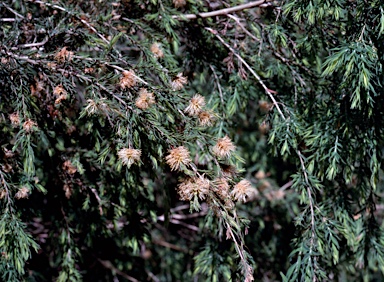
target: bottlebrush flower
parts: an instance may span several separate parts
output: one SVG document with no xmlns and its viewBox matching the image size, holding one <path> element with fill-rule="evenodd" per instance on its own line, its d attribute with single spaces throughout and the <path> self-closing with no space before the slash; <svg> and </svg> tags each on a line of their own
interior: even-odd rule
<svg viewBox="0 0 384 282">
<path fill-rule="evenodd" d="M 32 132 L 37 125 L 36 122 L 35 122 L 30 119 L 29 119 L 23 123 L 23 129 L 28 133 Z"/>
<path fill-rule="evenodd" d="M 182 77 L 182 73 L 179 73 L 176 77 L 171 83 L 171 86 L 173 90 L 181 90 L 187 82 L 187 78 L 183 76 Z"/>
<path fill-rule="evenodd" d="M 198 94 L 195 94 L 190 101 L 188 106 L 185 110 L 186 113 L 191 116 L 195 116 L 199 114 L 206 103 L 205 102 L 205 98 L 202 96 Z"/>
<path fill-rule="evenodd" d="M 228 136 L 225 136 L 225 137 L 218 139 L 218 140 L 216 144 L 213 148 L 212 150 L 215 155 L 222 158 L 228 158 L 231 154 L 236 148 Z"/>
<path fill-rule="evenodd" d="M 120 160 L 121 160 L 123 164 L 128 166 L 128 168 L 133 164 L 140 161 L 141 154 L 141 150 L 137 149 L 128 148 L 124 148 L 120 150 L 119 149 L 118 156 Z"/>
<path fill-rule="evenodd" d="M 235 185 L 231 193 L 231 195 L 237 202 L 241 202 L 241 200 L 244 204 L 246 201 L 246 197 L 250 197 L 251 195 L 257 191 L 253 188 L 251 183 L 248 180 L 244 179 Z"/>
<path fill-rule="evenodd" d="M 170 155 L 166 156 L 166 161 L 169 166 L 170 166 L 172 171 L 175 170 L 180 170 L 182 164 L 186 166 L 190 164 L 191 162 L 190 154 L 188 150 L 183 146 L 179 146 L 179 147 L 169 150 L 169 154 Z"/>
<path fill-rule="evenodd" d="M 135 74 L 133 70 L 129 70 L 131 71 L 124 71 L 123 73 L 123 77 L 120 78 L 120 82 L 119 84 L 122 89 L 130 88 L 136 85 L 136 78 Z"/>
<path fill-rule="evenodd" d="M 154 55 L 156 58 L 160 58 L 164 57 L 164 54 L 160 47 L 160 44 L 156 43 L 153 43 L 150 48 L 150 50 Z"/>
<path fill-rule="evenodd" d="M 210 181 L 202 176 L 198 177 L 196 177 L 186 180 L 180 184 L 179 184 L 178 188 L 178 192 L 181 200 L 188 201 L 192 200 L 195 195 L 199 197 L 201 199 L 199 200 L 204 200 L 209 192 L 210 182 Z"/>
<path fill-rule="evenodd" d="M 149 106 L 155 103 L 155 98 L 153 93 L 149 92 L 144 88 L 141 88 L 139 92 L 139 96 L 136 100 L 136 101 L 135 105 L 139 108 L 143 110 L 147 109 Z"/>
<path fill-rule="evenodd" d="M 213 121 L 214 121 L 215 117 L 214 116 L 211 112 L 207 111 L 201 111 L 198 116 L 199 124 L 202 126 L 211 126 Z"/>
</svg>

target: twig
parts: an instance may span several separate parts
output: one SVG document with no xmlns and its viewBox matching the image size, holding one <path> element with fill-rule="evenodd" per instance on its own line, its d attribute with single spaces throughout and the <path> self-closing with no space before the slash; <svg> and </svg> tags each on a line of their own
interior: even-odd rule
<svg viewBox="0 0 384 282">
<path fill-rule="evenodd" d="M 240 22 L 239 18 L 238 18 L 235 16 L 228 14 L 227 16 L 234 20 L 246 34 L 256 41 L 261 43 L 262 40 L 256 37 L 244 27 L 244 25 Z"/>
<path fill-rule="evenodd" d="M 160 282 L 160 278 L 159 280 L 153 273 L 146 269 L 146 272 L 149 277 L 155 282 Z"/>
<path fill-rule="evenodd" d="M 103 215 L 102 205 L 101 200 L 95 188 L 92 188 L 88 187 L 93 193 L 94 194 L 96 199 L 97 199 L 99 205 L 99 209 L 100 215 Z"/>
<path fill-rule="evenodd" d="M 185 223 L 182 221 L 176 219 L 170 218 L 169 222 L 177 225 L 181 225 L 193 231 L 198 232 L 200 229 L 197 227 L 196 226 Z M 159 222 L 160 221 L 164 221 L 164 218 L 160 217 L 158 217 Z"/>
<path fill-rule="evenodd" d="M 255 1 L 240 5 L 215 11 L 195 14 L 175 15 L 171 17 L 177 19 L 183 20 L 181 19 L 190 19 L 205 18 L 217 16 L 222 15 L 228 15 L 226 14 L 237 12 L 242 10 L 251 8 L 262 5 L 264 3 L 268 5 L 270 4 L 268 0 L 261 0 L 259 1 Z"/>
<path fill-rule="evenodd" d="M 210 65 L 210 67 L 212 71 L 215 78 L 219 93 L 221 102 L 223 107 L 224 107 L 224 103 L 223 96 L 221 88 L 219 79 L 212 65 Z"/>
<path fill-rule="evenodd" d="M 240 55 L 236 53 L 234 49 L 221 38 L 218 34 L 218 32 L 210 28 L 204 28 L 209 31 L 217 37 L 223 45 L 229 49 L 246 67 L 257 80 L 259 83 L 264 89 L 266 93 L 270 98 L 277 109 L 279 113 L 283 120 L 286 120 L 286 118 L 280 108 L 280 107 L 277 102 L 273 95 L 274 91 L 270 90 L 264 83 L 261 79 L 260 77 L 248 64 Z"/>
<path fill-rule="evenodd" d="M 109 269 L 114 272 L 128 280 L 132 282 L 140 282 L 140 281 L 129 275 L 123 272 L 117 268 L 108 260 L 104 260 L 98 259 L 98 260 L 105 268 Z"/>
<path fill-rule="evenodd" d="M 13 22 L 17 20 L 14 18 L 1 18 L 0 21 L 5 22 Z"/>
<path fill-rule="evenodd" d="M 11 8 L 7 6 L 5 6 L 6 8 L 7 9 L 17 16 L 18 17 L 22 18 L 22 19 L 26 18 Z"/>
<path fill-rule="evenodd" d="M 287 189 L 292 186 L 293 182 L 291 179 L 290 181 L 285 184 L 281 187 L 278 189 L 281 191 L 283 191 Z"/>
<path fill-rule="evenodd" d="M 100 37 L 105 43 L 109 45 L 110 43 L 107 39 L 92 26 L 86 21 L 72 12 L 67 10 L 64 8 L 60 6 L 54 4 L 48 3 L 44 1 L 36 0 L 27 0 L 27 1 L 40 4 L 46 5 L 53 8 L 58 9 L 67 13 L 74 16 L 85 25 Z"/>
<path fill-rule="evenodd" d="M 16 48 L 25 48 L 36 47 L 43 46 L 46 42 L 47 44 L 48 39 L 48 35 L 47 37 L 45 37 L 43 41 L 36 43 L 32 43 L 20 45 Z"/>
<path fill-rule="evenodd" d="M 228 222 L 226 222 L 227 228 L 227 230 L 230 234 L 234 243 L 241 260 L 243 264 L 245 272 L 245 276 L 247 280 L 248 276 L 252 276 L 252 274 L 250 270 L 252 269 L 245 258 L 243 252 L 240 248 L 232 230 L 231 227 Z"/>
<path fill-rule="evenodd" d="M 123 72 L 127 71 L 127 70 L 123 68 L 105 61 L 99 60 L 95 58 L 91 58 L 78 56 L 73 56 L 73 58 L 80 59 L 80 60 L 95 61 L 100 61 L 100 63 L 101 63 L 108 66 L 120 71 Z M 143 84 L 148 85 L 148 83 L 139 77 L 135 75 L 134 75 L 136 79 L 143 83 Z"/>
<path fill-rule="evenodd" d="M 183 252 L 184 253 L 189 253 L 189 251 L 188 250 L 176 245 L 170 243 L 162 240 L 153 240 L 152 242 L 155 244 L 166 247 L 167 248 L 168 248 Z"/>
</svg>

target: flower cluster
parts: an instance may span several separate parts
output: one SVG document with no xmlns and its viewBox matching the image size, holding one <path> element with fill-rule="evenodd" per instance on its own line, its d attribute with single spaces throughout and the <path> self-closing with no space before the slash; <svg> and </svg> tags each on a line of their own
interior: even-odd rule
<svg viewBox="0 0 384 282">
<path fill-rule="evenodd" d="M 175 8 L 184 8 L 182 7 L 186 6 L 187 3 L 186 0 L 173 0 L 173 5 L 174 3 Z"/>
<path fill-rule="evenodd" d="M 182 165 L 187 166 L 191 163 L 192 160 L 191 160 L 189 151 L 183 146 L 179 146 L 179 147 L 169 150 L 169 154 L 170 155 L 166 156 L 166 161 L 169 166 L 170 166 L 172 171 L 175 170 L 180 170 L 180 169 Z"/>
<path fill-rule="evenodd" d="M 131 71 L 124 71 L 122 74 L 124 75 L 120 78 L 120 82 L 119 84 L 122 90 L 123 89 L 130 88 L 135 86 L 137 81 L 136 76 L 133 70 L 129 70 Z"/>
<path fill-rule="evenodd" d="M 226 178 L 219 178 L 214 181 L 214 190 L 217 194 L 222 200 L 227 200 L 229 196 L 229 190 L 230 186 Z"/>
<path fill-rule="evenodd" d="M 71 61 L 72 58 L 74 54 L 73 52 L 67 50 L 67 47 L 63 47 L 54 57 L 55 60 L 59 63 L 63 63 L 67 61 Z"/>
<path fill-rule="evenodd" d="M 252 194 L 257 193 L 257 190 L 253 188 L 251 183 L 248 180 L 244 179 L 235 185 L 231 193 L 231 195 L 237 202 L 241 202 L 245 203 L 247 199 L 248 196 L 249 198 Z"/>
<path fill-rule="evenodd" d="M 28 198 L 28 195 L 30 190 L 26 187 L 21 187 L 15 195 L 16 200 L 17 199 Z"/>
<path fill-rule="evenodd" d="M 120 150 L 119 149 L 118 156 L 120 160 L 121 160 L 123 164 L 128 166 L 128 168 L 133 164 L 139 162 L 140 160 L 141 154 L 141 150 L 139 149 L 128 148 L 124 148 Z"/>
<path fill-rule="evenodd" d="M 205 105 L 205 98 L 202 96 L 198 94 L 195 94 L 190 101 L 188 106 L 185 110 L 186 113 L 190 116 L 196 116 L 200 113 L 202 109 Z"/>
<path fill-rule="evenodd" d="M 57 97 L 55 101 L 55 104 L 60 104 L 62 100 L 68 99 L 67 98 L 67 93 L 63 86 L 61 85 L 59 85 L 54 88 L 53 94 Z"/>
<path fill-rule="evenodd" d="M 29 119 L 23 123 L 23 129 L 28 133 L 32 132 L 37 126 L 36 122 L 35 122 L 30 119 Z"/>
<path fill-rule="evenodd" d="M 76 166 L 74 166 L 70 160 L 67 160 L 63 163 L 62 168 L 66 173 L 67 173 L 71 175 L 75 174 L 77 170 Z"/>
<path fill-rule="evenodd" d="M 181 90 L 188 81 L 187 78 L 182 75 L 182 73 L 179 73 L 173 81 L 171 82 L 171 86 L 173 90 L 178 91 L 176 90 Z"/>
<path fill-rule="evenodd" d="M 180 184 L 179 184 L 178 188 L 178 192 L 181 200 L 188 201 L 192 200 L 194 196 L 198 196 L 201 200 L 204 200 L 209 192 L 210 182 L 210 181 L 202 176 L 198 176 L 200 177 L 194 177 L 186 180 Z"/>
<path fill-rule="evenodd" d="M 164 54 L 160 47 L 161 46 L 157 43 L 153 43 L 150 48 L 150 50 L 154 55 L 156 58 L 160 58 L 164 57 Z"/>
<path fill-rule="evenodd" d="M 9 117 L 10 120 L 12 125 L 15 126 L 21 125 L 20 124 L 20 119 L 19 114 L 15 112 L 15 113 L 10 114 Z"/>
<path fill-rule="evenodd" d="M 227 135 L 225 137 L 218 139 L 218 140 L 216 144 L 212 149 L 212 151 L 217 157 L 224 158 L 229 158 L 232 152 L 235 151 L 236 147 L 235 146 Z"/>
<path fill-rule="evenodd" d="M 201 126 L 211 126 L 215 118 L 213 114 L 209 111 L 201 111 L 198 116 L 198 119 Z"/>
<path fill-rule="evenodd" d="M 155 98 L 153 93 L 147 91 L 147 89 L 143 88 L 141 88 L 138 94 L 139 94 L 139 96 L 136 100 L 136 101 L 135 105 L 139 108 L 143 110 L 147 109 L 150 105 L 155 104 Z"/>
</svg>

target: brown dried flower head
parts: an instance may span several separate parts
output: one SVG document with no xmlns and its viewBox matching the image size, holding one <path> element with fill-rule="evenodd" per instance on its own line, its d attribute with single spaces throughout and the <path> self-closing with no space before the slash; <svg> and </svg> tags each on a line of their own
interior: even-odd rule
<svg viewBox="0 0 384 282">
<path fill-rule="evenodd" d="M 7 195 L 7 191 L 5 189 L 1 189 L 0 192 L 0 199 L 2 199 L 6 197 Z"/>
<path fill-rule="evenodd" d="M 201 111 L 198 116 L 199 124 L 202 126 L 211 126 L 213 122 L 215 119 L 215 117 L 211 112 L 207 111 Z"/>
<path fill-rule="evenodd" d="M 2 57 L 0 61 L 2 65 L 3 64 L 5 65 L 8 64 L 9 61 L 10 60 L 4 57 Z"/>
<path fill-rule="evenodd" d="M 248 197 L 252 196 L 253 194 L 257 192 L 257 190 L 253 188 L 251 183 L 248 180 L 244 179 L 235 185 L 231 193 L 231 195 L 237 202 L 241 202 L 245 203 Z"/>
<path fill-rule="evenodd" d="M 72 163 L 70 160 L 67 160 L 63 163 L 62 168 L 63 170 L 69 174 L 72 175 L 76 173 L 77 169 Z"/>
<path fill-rule="evenodd" d="M 69 199 L 71 197 L 73 189 L 72 191 L 72 188 L 69 186 L 71 185 L 65 184 L 64 183 L 63 189 L 65 193 L 66 198 Z"/>
<path fill-rule="evenodd" d="M 56 86 L 54 89 L 53 94 L 58 97 L 63 94 L 67 94 L 66 90 L 64 89 L 63 85 L 59 84 L 61 85 Z"/>
<path fill-rule="evenodd" d="M 4 154 L 6 158 L 10 158 L 14 157 L 14 154 L 12 150 L 8 150 L 7 148 L 3 148 Z"/>
<path fill-rule="evenodd" d="M 37 126 L 37 124 L 33 121 L 30 119 L 29 119 L 23 123 L 23 129 L 28 133 L 32 132 Z"/>
<path fill-rule="evenodd" d="M 55 87 L 53 93 L 57 98 L 55 101 L 55 104 L 60 104 L 62 100 L 66 100 L 67 98 L 67 92 L 62 85 L 59 85 Z"/>
<path fill-rule="evenodd" d="M 136 101 L 135 105 L 139 108 L 143 110 L 147 109 L 150 105 L 155 104 L 155 98 L 153 93 L 147 91 L 147 89 L 143 88 L 141 88 L 139 92 L 139 96 L 136 100 Z"/>
<path fill-rule="evenodd" d="M 191 116 L 196 116 L 200 113 L 202 109 L 205 105 L 205 98 L 201 95 L 197 94 L 195 95 L 194 95 L 190 101 L 188 106 L 185 110 L 186 113 Z"/>
<path fill-rule="evenodd" d="M 209 192 L 210 182 L 210 181 L 202 176 L 198 177 L 195 177 L 187 180 L 178 185 L 178 192 L 180 196 L 180 199 L 184 201 L 188 201 L 192 200 L 194 196 L 199 196 L 200 200 L 204 200 Z"/>
<path fill-rule="evenodd" d="M 11 164 L 7 163 L 1 165 L 3 171 L 7 173 L 11 172 L 13 168 Z"/>
<path fill-rule="evenodd" d="M 181 8 L 185 6 L 186 6 L 187 2 L 186 4 L 186 0 L 173 0 L 173 5 L 174 3 L 175 8 Z"/>
<path fill-rule="evenodd" d="M 160 44 L 156 43 L 153 43 L 150 48 L 150 50 L 154 55 L 156 58 L 160 58 L 164 57 L 164 54 L 160 47 Z"/>
<path fill-rule="evenodd" d="M 232 178 L 237 176 L 238 172 L 236 167 L 232 165 L 220 163 L 220 166 L 223 177 L 228 178 Z"/>
<path fill-rule="evenodd" d="M 170 155 L 166 156 L 166 161 L 169 166 L 170 166 L 172 171 L 174 170 L 178 170 L 181 168 L 181 164 L 186 166 L 190 164 L 191 162 L 190 154 L 188 150 L 183 146 L 179 146 L 179 147 L 169 150 L 169 154 Z"/>
<path fill-rule="evenodd" d="M 229 189 L 230 187 L 226 178 L 219 178 L 214 181 L 214 190 L 217 194 L 222 200 L 227 200 L 229 196 Z"/>
<path fill-rule="evenodd" d="M 118 156 L 120 160 L 121 160 L 123 164 L 128 166 L 128 168 L 133 164 L 140 161 L 141 154 L 141 150 L 140 149 L 124 148 L 120 150 L 119 149 Z"/>
<path fill-rule="evenodd" d="M 225 137 L 218 139 L 217 143 L 216 144 L 213 148 L 212 150 L 213 154 L 221 158 L 226 158 L 230 157 L 231 153 L 237 148 L 235 146 L 227 135 Z"/>
<path fill-rule="evenodd" d="M 262 100 L 259 101 L 259 106 L 260 110 L 264 113 L 266 113 L 270 111 L 273 105 L 273 104 L 270 103 L 266 101 Z"/>
<path fill-rule="evenodd" d="M 122 89 L 130 88 L 135 86 L 136 84 L 136 76 L 133 70 L 128 70 L 130 71 L 124 71 L 122 74 L 124 75 L 120 78 L 120 82 L 119 84 Z"/>
<path fill-rule="evenodd" d="M 89 73 L 93 73 L 94 72 L 94 68 L 90 67 L 89 68 L 85 68 L 84 71 L 84 73 L 89 74 Z"/>
<path fill-rule="evenodd" d="M 15 113 L 10 114 L 9 117 L 10 120 L 12 125 L 15 126 L 21 125 L 20 124 L 20 119 L 19 114 L 15 112 Z"/>
<path fill-rule="evenodd" d="M 84 109 L 87 113 L 88 115 L 92 115 L 100 111 L 105 113 L 108 112 L 109 108 L 109 107 L 105 101 L 107 100 L 106 98 L 102 98 L 97 101 L 97 102 L 91 99 L 88 99 L 87 101 L 88 103 L 85 109 Z"/>
<path fill-rule="evenodd" d="M 57 66 L 57 64 L 53 62 L 48 62 L 47 65 L 47 67 L 51 69 L 55 69 Z"/>
<path fill-rule="evenodd" d="M 31 96 L 38 97 L 40 96 L 40 92 L 44 89 L 44 83 L 42 81 L 35 79 L 35 83 L 30 85 Z"/>
<path fill-rule="evenodd" d="M 179 73 L 176 77 L 171 83 L 171 85 L 172 89 L 178 91 L 176 90 L 181 90 L 184 86 L 188 82 L 186 77 L 182 76 L 182 73 Z"/>
<path fill-rule="evenodd" d="M 59 63 L 63 63 L 67 61 L 71 61 L 72 58 L 74 54 L 72 51 L 68 51 L 67 48 L 68 47 L 64 47 L 55 55 L 54 59 Z"/>
<path fill-rule="evenodd" d="M 15 195 L 16 200 L 17 199 L 28 198 L 29 190 L 27 187 L 22 187 L 22 189 L 21 187 Z"/>
</svg>

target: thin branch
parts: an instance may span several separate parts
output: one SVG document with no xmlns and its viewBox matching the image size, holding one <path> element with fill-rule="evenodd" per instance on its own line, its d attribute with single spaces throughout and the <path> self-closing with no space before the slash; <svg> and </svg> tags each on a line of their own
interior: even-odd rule
<svg viewBox="0 0 384 282">
<path fill-rule="evenodd" d="M 5 22 L 13 22 L 17 20 L 14 18 L 1 18 L 0 21 Z"/>
<path fill-rule="evenodd" d="M 18 17 L 22 18 L 22 19 L 26 18 L 11 8 L 7 6 L 5 6 L 6 8 L 7 9 L 17 16 Z"/>
<path fill-rule="evenodd" d="M 210 65 L 210 67 L 212 71 L 215 78 L 219 93 L 221 102 L 223 107 L 224 107 L 224 103 L 223 96 L 220 84 L 220 81 L 212 65 Z"/>
<path fill-rule="evenodd" d="M 190 19 L 205 18 L 217 16 L 221 15 L 225 15 L 243 10 L 252 8 L 257 6 L 261 6 L 263 4 L 267 4 L 268 7 L 271 3 L 267 0 L 262 0 L 258 1 L 255 1 L 240 5 L 215 11 L 195 14 L 175 15 L 171 17 L 173 18 L 182 20 L 185 19 Z"/>
<path fill-rule="evenodd" d="M 210 28 L 204 28 L 209 31 L 217 37 L 223 45 L 229 49 L 246 67 L 257 80 L 259 83 L 264 89 L 266 93 L 270 98 L 277 109 L 279 113 L 283 120 L 286 120 L 286 118 L 280 108 L 280 107 L 277 102 L 273 95 L 274 91 L 269 89 L 261 79 L 260 77 L 249 65 L 240 55 L 236 53 L 236 51 L 219 36 L 217 31 L 214 30 Z"/>
<path fill-rule="evenodd" d="M 106 268 L 116 273 L 126 279 L 132 282 L 140 282 L 140 281 L 129 275 L 123 272 L 117 268 L 108 260 L 104 260 L 98 259 L 99 262 Z"/>
<path fill-rule="evenodd" d="M 281 191 L 283 191 L 287 189 L 292 186 L 293 182 L 292 180 L 288 182 L 278 189 Z"/>
<path fill-rule="evenodd" d="M 261 43 L 262 40 L 256 37 L 244 27 L 245 26 L 241 23 L 239 18 L 235 16 L 228 14 L 227 16 L 234 20 L 246 34 L 256 41 Z"/>
<path fill-rule="evenodd" d="M 246 282 L 249 277 L 252 277 L 252 268 L 248 263 L 244 256 L 243 251 L 243 247 L 241 247 L 241 249 L 231 228 L 231 227 L 228 222 L 226 222 L 227 228 L 227 230 L 230 234 L 235 245 L 235 249 L 236 248 L 244 267 L 245 274 L 246 280 L 245 280 Z"/>
<path fill-rule="evenodd" d="M 155 244 L 168 248 L 173 249 L 177 251 L 180 251 L 184 253 L 189 253 L 189 251 L 188 250 L 176 245 L 170 243 L 162 240 L 153 240 L 152 242 Z"/>
<path fill-rule="evenodd" d="M 87 187 L 93 192 L 93 195 L 94 193 L 96 199 L 97 199 L 99 205 L 99 209 L 100 215 L 103 215 L 102 204 L 102 202 L 98 194 L 96 189 L 94 188 Z"/>
<path fill-rule="evenodd" d="M 48 35 L 47 37 L 45 37 L 43 41 L 36 43 L 32 43 L 20 45 L 15 49 L 20 48 L 25 48 L 36 47 L 43 46 L 46 42 L 47 44 L 48 39 Z"/>
<path fill-rule="evenodd" d="M 91 25 L 86 21 L 72 12 L 67 10 L 64 8 L 60 6 L 54 4 L 48 3 L 44 1 L 36 0 L 27 0 L 27 1 L 40 4 L 46 5 L 53 8 L 58 9 L 67 13 L 74 16 L 85 25 L 100 37 L 105 43 L 109 45 L 111 43 L 100 33 Z"/>
</svg>

